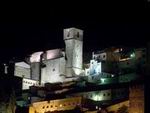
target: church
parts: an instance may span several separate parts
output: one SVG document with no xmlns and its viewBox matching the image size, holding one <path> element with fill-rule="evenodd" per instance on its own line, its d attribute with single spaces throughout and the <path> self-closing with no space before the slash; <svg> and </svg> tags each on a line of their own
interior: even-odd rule
<svg viewBox="0 0 150 113">
<path fill-rule="evenodd" d="M 29 62 L 16 62 L 15 65 L 15 76 L 18 76 L 23 78 L 22 87 L 22 89 L 29 89 L 29 86 L 35 85 L 36 86 L 43 85 L 46 83 L 55 83 L 71 81 L 78 79 L 78 77 L 83 75 L 84 72 L 82 68 L 83 66 L 83 31 L 79 29 L 75 28 L 67 28 L 69 29 L 64 29 L 64 35 L 65 47 L 65 51 L 62 49 L 56 49 L 44 51 L 36 52 L 30 55 Z"/>
</svg>

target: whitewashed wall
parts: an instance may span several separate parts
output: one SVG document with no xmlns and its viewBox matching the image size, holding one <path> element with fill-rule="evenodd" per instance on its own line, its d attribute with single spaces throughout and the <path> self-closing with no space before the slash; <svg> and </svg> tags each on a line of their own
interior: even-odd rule
<svg viewBox="0 0 150 113">
<path fill-rule="evenodd" d="M 30 65 L 26 64 L 28 63 L 22 62 L 18 62 L 16 63 L 15 64 L 15 71 L 14 69 L 15 73 L 14 71 L 15 76 L 21 77 L 30 78 Z"/>
<path fill-rule="evenodd" d="M 39 84 L 39 82 L 34 80 L 23 78 L 22 83 L 22 90 L 26 90 L 29 89 L 30 86 L 38 86 Z"/>
<path fill-rule="evenodd" d="M 50 60 L 46 60 L 42 62 L 47 66 L 43 68 L 42 69 L 42 78 L 41 78 L 43 83 L 48 82 L 53 83 L 58 82 L 62 82 L 64 78 L 65 77 L 60 75 L 65 75 L 65 58 L 63 57 L 59 58 Z"/>
</svg>

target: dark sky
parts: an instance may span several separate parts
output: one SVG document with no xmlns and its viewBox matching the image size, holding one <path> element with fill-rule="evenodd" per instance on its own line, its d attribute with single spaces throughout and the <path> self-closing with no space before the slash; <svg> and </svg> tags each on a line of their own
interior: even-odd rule
<svg viewBox="0 0 150 113">
<path fill-rule="evenodd" d="M 127 46 L 138 47 L 145 46 L 149 40 L 150 34 L 150 19 L 149 17 L 150 13 L 149 8 L 149 4 L 143 0 L 133 2 L 129 1 L 117 3 L 108 1 L 104 3 L 100 2 L 89 3 L 85 2 L 83 3 L 76 1 L 69 4 L 65 3 L 61 3 L 35 4 L 28 5 L 23 4 L 19 5 L 7 5 L 1 8 L 0 35 L 0 49 L 1 53 L 0 60 L 8 60 L 14 56 L 18 58 L 22 58 L 27 55 L 35 51 L 39 51 L 44 50 L 56 48 L 64 48 L 63 35 L 63 29 L 70 27 L 76 27 L 84 30 L 84 51 L 100 50 L 106 47 L 113 46 Z"/>
</svg>

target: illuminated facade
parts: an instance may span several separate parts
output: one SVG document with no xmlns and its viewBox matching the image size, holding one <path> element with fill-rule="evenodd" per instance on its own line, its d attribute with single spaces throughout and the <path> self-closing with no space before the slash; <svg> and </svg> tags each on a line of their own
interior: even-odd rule
<svg viewBox="0 0 150 113">
<path fill-rule="evenodd" d="M 24 62 L 20 62 L 15 64 L 15 75 L 26 79 L 30 79 L 35 81 L 39 81 L 39 85 L 43 85 L 48 82 L 51 83 L 64 82 L 68 81 L 77 80 L 80 76 L 84 75 L 88 76 L 88 81 L 103 84 L 124 81 L 124 80 L 128 82 L 130 78 L 129 74 L 136 74 L 134 73 L 137 68 L 138 65 L 139 67 L 144 64 L 144 60 L 142 60 L 145 52 L 145 49 L 140 48 L 138 49 L 133 49 L 126 53 L 124 53 L 124 48 L 115 48 L 115 47 L 104 49 L 106 50 L 95 52 L 93 52 L 92 57 L 89 64 L 84 70 L 82 69 L 83 65 L 83 31 L 79 29 L 73 28 L 67 28 L 69 29 L 64 29 L 64 33 L 65 51 L 61 49 L 56 49 L 44 51 L 36 52 L 32 54 L 31 55 L 29 59 L 30 59 L 28 63 Z M 120 75 L 118 79 L 116 75 Z M 131 79 L 132 80 L 135 78 Z"/>
<path fill-rule="evenodd" d="M 81 97 L 76 97 L 74 98 L 70 98 L 55 100 L 45 101 L 32 103 L 32 105 L 30 105 L 29 109 L 29 113 L 43 113 L 47 112 L 60 111 L 71 110 L 76 109 L 74 108 L 78 106 L 82 106 L 82 105 L 81 101 L 82 103 Z"/>
<path fill-rule="evenodd" d="M 99 62 L 95 60 L 91 60 L 90 63 L 90 67 L 87 69 L 85 69 L 85 75 L 89 76 L 90 75 L 94 75 L 92 76 L 96 75 L 100 75 L 101 73 L 101 62 Z"/>
<path fill-rule="evenodd" d="M 84 99 L 89 99 L 95 101 L 102 101 L 111 100 L 111 95 L 112 97 L 111 92 L 111 90 L 110 89 L 108 90 L 96 91 L 86 92 L 80 93 L 76 93 L 69 95 L 74 97 L 78 96 L 82 97 Z"/>
<path fill-rule="evenodd" d="M 22 89 L 25 90 L 29 89 L 30 86 L 39 86 L 39 82 L 34 80 L 23 78 L 22 83 Z"/>
<path fill-rule="evenodd" d="M 15 75 L 26 79 L 30 79 L 34 81 L 39 81 L 39 85 L 43 85 L 46 83 L 53 83 L 69 81 L 75 80 L 79 77 L 77 76 L 80 75 L 84 72 L 82 68 L 82 64 L 83 48 L 83 31 L 75 28 L 67 28 L 69 29 L 64 29 L 64 33 L 65 49 L 67 51 L 62 51 L 61 49 L 57 49 L 38 52 L 33 53 L 30 57 L 29 63 L 24 63 L 26 62 L 21 63 L 24 65 L 20 65 L 20 63 L 16 63 L 15 66 Z M 29 84 L 26 84 L 26 82 L 23 82 L 23 90 L 24 88 L 26 89 Z"/>
<path fill-rule="evenodd" d="M 103 102 L 104 101 L 109 101 L 113 100 L 114 101 L 122 99 L 124 99 L 128 98 L 128 96 L 129 92 L 127 88 L 120 88 L 116 89 L 112 89 L 97 91 L 86 92 L 80 93 L 75 93 L 70 96 L 76 96 L 74 97 L 79 96 L 85 99 L 89 99 L 95 101 Z"/>
<path fill-rule="evenodd" d="M 64 29 L 64 37 L 66 48 L 65 46 L 66 52 L 66 73 L 67 77 L 73 77 L 75 75 L 80 75 L 80 73 L 82 73 L 83 53 L 83 31 L 79 29 L 71 28 L 69 29 Z"/>
<path fill-rule="evenodd" d="M 134 85 L 130 87 L 129 100 L 129 113 L 144 113 L 144 102 L 145 104 L 144 99 L 144 85 L 140 84 L 141 85 L 136 84 L 138 85 Z"/>
<path fill-rule="evenodd" d="M 144 48 L 133 49 L 119 48 L 109 48 L 105 49 L 103 51 L 93 52 L 92 57 L 92 59 L 89 64 L 86 64 L 85 73 L 86 77 L 87 75 L 88 77 L 87 81 L 91 83 L 100 84 L 98 85 L 103 84 L 120 83 L 129 82 L 135 80 L 140 77 L 142 71 L 143 73 L 145 72 L 141 70 L 143 69 L 143 68 L 146 64 L 146 49 Z"/>
<path fill-rule="evenodd" d="M 30 76 L 30 65 L 24 62 L 19 62 L 15 63 L 15 73 L 14 73 L 16 76 L 28 78 L 29 80 Z"/>
</svg>

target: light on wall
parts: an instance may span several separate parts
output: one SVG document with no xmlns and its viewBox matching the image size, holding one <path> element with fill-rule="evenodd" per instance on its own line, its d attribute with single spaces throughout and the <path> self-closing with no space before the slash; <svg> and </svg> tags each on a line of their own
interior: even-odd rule
<svg viewBox="0 0 150 113">
<path fill-rule="evenodd" d="M 103 78 L 101 78 L 101 82 L 104 83 L 105 81 L 105 79 Z"/>
<path fill-rule="evenodd" d="M 131 54 L 130 55 L 131 58 L 135 57 L 135 53 L 133 53 Z"/>
<path fill-rule="evenodd" d="M 95 101 L 99 101 L 103 100 L 103 97 L 101 95 L 95 94 L 97 95 L 94 95 L 92 99 Z"/>
</svg>

